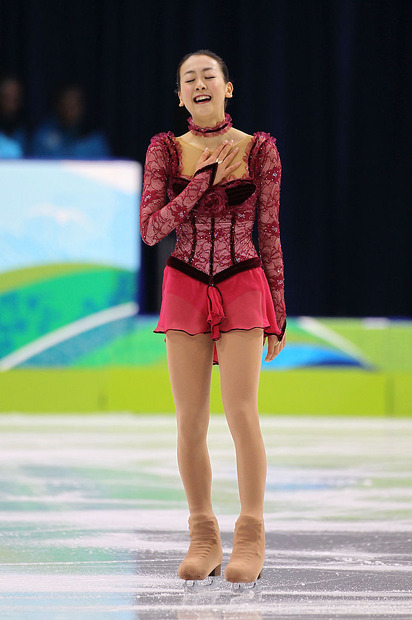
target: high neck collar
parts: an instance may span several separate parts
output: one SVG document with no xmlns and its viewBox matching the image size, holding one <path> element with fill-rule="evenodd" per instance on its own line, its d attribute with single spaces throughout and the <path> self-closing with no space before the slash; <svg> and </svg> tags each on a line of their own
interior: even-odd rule
<svg viewBox="0 0 412 620">
<path fill-rule="evenodd" d="M 200 136 L 207 137 L 211 137 L 222 134 L 228 131 L 232 126 L 232 121 L 231 116 L 227 113 L 225 113 L 225 119 L 212 127 L 203 127 L 196 125 L 191 117 L 189 117 L 188 122 L 188 126 L 190 131 L 194 134 Z"/>
</svg>

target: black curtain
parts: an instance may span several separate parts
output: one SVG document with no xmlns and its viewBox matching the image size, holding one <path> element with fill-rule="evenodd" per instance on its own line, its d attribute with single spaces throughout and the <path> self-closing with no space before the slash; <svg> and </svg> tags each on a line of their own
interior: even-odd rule
<svg viewBox="0 0 412 620">
<path fill-rule="evenodd" d="M 178 134 L 186 131 L 186 114 L 178 108 L 175 92 L 175 66 L 185 53 L 201 48 L 210 48 L 226 59 L 236 89 L 229 110 L 236 126 L 247 132 L 262 130 L 275 135 L 283 166 L 280 225 L 285 264 L 287 310 L 289 315 L 406 317 L 412 315 L 412 264 L 410 253 L 412 234 L 412 168 L 411 164 L 412 56 L 412 2 L 408 0 L 208 0 L 139 2 L 135 0 L 0 0 L 0 71 L 17 71 L 26 86 L 28 120 L 33 127 L 47 114 L 50 90 L 64 79 L 78 79 L 87 86 L 93 120 L 106 130 L 116 156 L 142 161 L 151 136 L 157 132 L 171 130 Z M 161 269 L 164 258 L 160 247 L 144 248 L 146 311 L 158 311 Z"/>
</svg>

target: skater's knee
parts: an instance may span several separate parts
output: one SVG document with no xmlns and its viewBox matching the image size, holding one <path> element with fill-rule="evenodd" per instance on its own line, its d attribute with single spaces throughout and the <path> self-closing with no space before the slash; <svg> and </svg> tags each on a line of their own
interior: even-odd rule
<svg viewBox="0 0 412 620">
<path fill-rule="evenodd" d="M 206 441 L 209 422 L 209 415 L 185 415 L 181 413 L 177 418 L 177 423 L 178 441 L 192 444 Z"/>
<path fill-rule="evenodd" d="M 225 412 L 230 431 L 233 437 L 235 438 L 239 437 L 252 438 L 252 437 L 261 435 L 260 423 L 257 408 L 252 405 L 248 406 L 244 404 L 239 404 L 238 406 L 226 407 Z"/>
</svg>

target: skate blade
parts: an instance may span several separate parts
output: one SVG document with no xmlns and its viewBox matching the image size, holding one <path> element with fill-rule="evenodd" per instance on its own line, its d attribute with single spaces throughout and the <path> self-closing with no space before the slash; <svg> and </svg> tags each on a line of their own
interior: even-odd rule
<svg viewBox="0 0 412 620">
<path fill-rule="evenodd" d="M 234 594 L 243 595 L 253 595 L 261 592 L 262 587 L 261 582 L 261 572 L 255 581 L 251 582 L 235 582 L 231 584 L 231 589 Z"/>
<path fill-rule="evenodd" d="M 217 586 L 216 577 L 220 576 L 221 572 L 221 564 L 214 568 L 209 575 L 205 579 L 201 580 L 185 580 L 184 586 L 186 591 L 197 591 L 207 589 L 213 589 L 213 586 Z"/>
<path fill-rule="evenodd" d="M 217 585 L 217 579 L 213 576 L 209 576 L 202 580 L 185 580 L 184 584 L 184 588 L 185 592 L 203 592 L 207 590 L 213 590 Z"/>
</svg>

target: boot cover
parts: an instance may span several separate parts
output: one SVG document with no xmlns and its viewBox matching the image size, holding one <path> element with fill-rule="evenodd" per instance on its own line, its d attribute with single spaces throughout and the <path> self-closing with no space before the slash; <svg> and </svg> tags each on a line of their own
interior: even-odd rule
<svg viewBox="0 0 412 620">
<path fill-rule="evenodd" d="M 240 515 L 236 522 L 235 527 L 232 553 L 224 574 L 226 580 L 233 583 L 248 583 L 255 582 L 261 575 L 265 554 L 265 537 L 264 524 L 263 520 L 247 515 Z"/>
<path fill-rule="evenodd" d="M 178 568 L 178 575 L 181 579 L 190 580 L 202 580 L 209 576 L 218 576 L 221 572 L 221 566 L 223 555 L 220 533 L 216 517 L 201 514 L 189 517 L 189 531 L 191 540 L 188 552 Z"/>
</svg>

